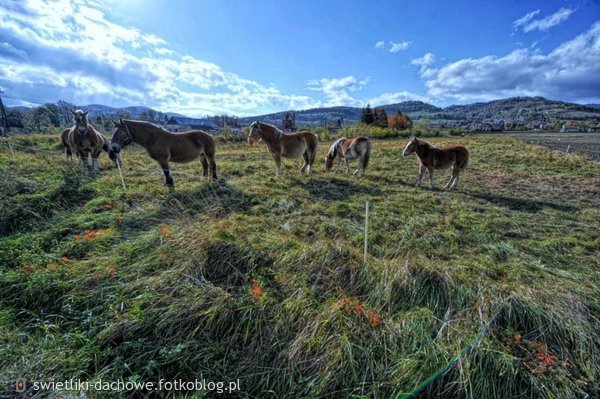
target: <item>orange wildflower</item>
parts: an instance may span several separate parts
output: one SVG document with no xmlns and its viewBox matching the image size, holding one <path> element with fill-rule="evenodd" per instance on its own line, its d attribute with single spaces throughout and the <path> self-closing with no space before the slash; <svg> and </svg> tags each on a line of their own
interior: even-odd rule
<svg viewBox="0 0 600 399">
<path fill-rule="evenodd" d="M 24 273 L 29 273 L 33 272 L 34 269 L 32 265 L 25 265 L 22 269 Z"/>
<path fill-rule="evenodd" d="M 114 266 L 110 266 L 108 269 L 108 273 L 111 278 L 116 278 L 116 268 Z"/>
<path fill-rule="evenodd" d="M 59 265 L 55 263 L 51 263 L 47 265 L 47 268 L 50 269 L 55 269 L 59 267 Z"/>
<path fill-rule="evenodd" d="M 161 237 L 165 237 L 169 235 L 170 235 L 171 231 L 169 225 L 165 224 L 163 224 L 160 228 L 159 234 Z"/>
<path fill-rule="evenodd" d="M 369 321 L 371 325 L 371 326 L 375 328 L 380 326 L 381 324 L 381 320 L 378 314 L 374 312 L 370 312 L 369 317 Z"/>
<path fill-rule="evenodd" d="M 60 259 L 61 262 L 70 262 L 71 260 L 66 256 L 62 256 Z"/>
</svg>

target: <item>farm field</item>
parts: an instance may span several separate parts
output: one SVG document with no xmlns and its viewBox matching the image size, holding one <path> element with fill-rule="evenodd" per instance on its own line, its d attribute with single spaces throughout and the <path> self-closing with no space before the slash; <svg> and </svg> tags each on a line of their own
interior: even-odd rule
<svg viewBox="0 0 600 399">
<path fill-rule="evenodd" d="M 569 152 L 577 152 L 597 161 L 600 161 L 600 133 L 565 133 L 543 132 L 534 132 L 528 133 L 511 134 L 511 136 L 518 138 L 529 144 L 541 145 L 563 153 L 569 150 Z"/>
<path fill-rule="evenodd" d="M 436 172 L 436 189 L 416 188 L 416 158 L 400 156 L 406 140 L 375 141 L 366 177 L 324 172 L 324 160 L 330 142 L 321 142 L 313 176 L 298 175 L 300 161 L 285 160 L 282 176 L 274 178 L 275 165 L 264 145 L 217 144 L 218 184 L 202 180 L 200 163 L 172 164 L 175 192 L 167 190 L 160 167 L 137 146 L 122 151 L 125 191 L 105 152 L 99 162 L 103 170 L 95 177 L 63 160 L 57 135 L 14 136 L 0 141 L 0 375 L 4 381 L 0 395 L 12 395 L 17 377 L 31 381 L 72 379 L 141 381 L 182 380 L 241 381 L 236 397 L 285 398 L 403 398 L 419 391 L 418 397 L 475 398 L 583 398 L 600 396 L 600 256 L 600 163 L 575 153 L 566 155 L 510 137 L 484 136 L 428 139 L 435 145 L 462 144 L 470 148 L 471 160 L 455 191 L 440 190 L 450 177 L 450 172 Z M 212 397 L 204 391 L 88 392 L 84 397 Z M 365 202 L 370 201 L 368 263 L 362 263 Z M 36 397 L 63 398 L 64 392 L 38 392 Z"/>
</svg>

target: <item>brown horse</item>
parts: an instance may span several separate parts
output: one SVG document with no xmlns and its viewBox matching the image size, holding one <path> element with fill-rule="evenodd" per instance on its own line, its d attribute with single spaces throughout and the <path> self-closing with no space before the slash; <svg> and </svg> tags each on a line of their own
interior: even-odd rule
<svg viewBox="0 0 600 399">
<path fill-rule="evenodd" d="M 343 137 L 336 140 L 331 146 L 326 158 L 326 170 L 330 170 L 332 168 L 335 158 L 339 157 L 335 172 L 337 173 L 339 170 L 342 158 L 344 160 L 347 174 L 350 170 L 348 160 L 356 159 L 359 158 L 359 168 L 353 173 L 355 174 L 359 173 L 359 176 L 364 176 L 366 168 L 368 164 L 370 156 L 371 146 L 370 140 L 366 137 L 361 136 L 350 139 Z"/>
<path fill-rule="evenodd" d="M 88 113 L 81 110 L 71 111 L 73 113 L 75 125 L 69 130 L 65 137 L 65 132 L 62 133 L 61 138 L 66 146 L 65 153 L 68 159 L 71 152 L 75 152 L 81 160 L 84 167 L 90 169 L 88 162 L 88 157 L 91 153 L 92 161 L 92 167 L 94 171 L 99 171 L 98 158 L 102 150 L 108 151 L 107 141 L 88 121 L 87 117 Z"/>
<path fill-rule="evenodd" d="M 422 178 L 426 168 L 430 178 L 430 188 L 433 189 L 434 184 L 433 171 L 452 168 L 452 176 L 450 180 L 444 188 L 454 188 L 458 182 L 459 174 L 468 164 L 469 154 L 468 150 L 464 146 L 454 145 L 439 149 L 427 142 L 412 137 L 404 149 L 403 156 L 407 156 L 413 153 L 416 153 L 419 165 L 419 177 L 416 186 L 420 186 Z"/>
<path fill-rule="evenodd" d="M 276 164 L 276 176 L 280 175 L 281 158 L 295 158 L 303 156 L 304 163 L 300 170 L 301 173 L 306 171 L 307 176 L 311 174 L 312 166 L 316 157 L 318 142 L 318 137 L 314 134 L 308 131 L 304 131 L 288 134 L 284 133 L 275 126 L 256 121 L 249 126 L 248 144 L 252 145 L 264 140 L 274 159 Z"/>
<path fill-rule="evenodd" d="M 66 158 L 68 161 L 72 160 L 72 151 L 68 141 L 68 135 L 71 130 L 71 128 L 66 128 L 61 134 L 61 140 L 65 154 Z"/>
<path fill-rule="evenodd" d="M 213 137 L 204 131 L 194 130 L 178 133 L 171 133 L 160 127 L 148 122 L 122 119 L 118 122 L 114 122 L 114 126 L 109 151 L 110 158 L 116 161 L 122 148 L 134 142 L 144 147 L 151 158 L 158 162 L 164 173 L 167 186 L 175 186 L 169 170 L 169 162 L 184 163 L 199 159 L 203 168 L 203 174 L 213 180 L 217 179 L 215 159 L 215 143 Z"/>
</svg>

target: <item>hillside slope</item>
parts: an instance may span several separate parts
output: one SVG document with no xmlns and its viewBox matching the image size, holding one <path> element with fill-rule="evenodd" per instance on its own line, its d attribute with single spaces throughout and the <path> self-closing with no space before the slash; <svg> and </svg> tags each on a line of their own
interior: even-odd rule
<svg viewBox="0 0 600 399">
<path fill-rule="evenodd" d="M 600 211 L 600 170 L 597 163 L 573 154 L 568 156 L 506 138 L 433 139 L 437 146 L 459 141 L 471 150 L 471 162 L 455 192 L 412 187 L 416 177 L 415 158 L 401 158 L 402 141 L 376 141 L 366 178 L 328 173 L 318 163 L 314 177 L 298 176 L 299 163 L 287 160 L 282 177 L 274 178 L 274 163 L 263 146 L 219 145 L 216 159 L 223 182 L 215 185 L 201 179 L 200 164 L 173 165 L 176 191 L 169 193 L 162 183 L 162 172 L 140 147 L 122 152 L 126 192 L 104 153 L 98 177 L 66 165 L 59 152 L 58 136 L 16 136 L 0 142 L 0 321 L 0 375 L 10 382 L 0 392 L 11 396 L 14 378 L 146 381 L 183 380 L 240 381 L 239 397 L 405 397 L 472 344 L 459 363 L 422 391 L 432 397 L 570 398 L 599 396 L 600 369 L 600 303 L 598 263 Z M 371 202 L 368 264 L 363 264 L 363 229 L 365 201 Z M 121 397 L 135 393 L 87 393 L 89 397 Z M 329 143 L 321 143 L 317 160 L 322 161 Z M 204 397 L 202 392 L 184 391 L 183 397 Z M 438 174 L 437 185 L 442 186 L 450 174 Z M 63 394 L 46 392 L 44 397 L 59 398 Z"/>
</svg>

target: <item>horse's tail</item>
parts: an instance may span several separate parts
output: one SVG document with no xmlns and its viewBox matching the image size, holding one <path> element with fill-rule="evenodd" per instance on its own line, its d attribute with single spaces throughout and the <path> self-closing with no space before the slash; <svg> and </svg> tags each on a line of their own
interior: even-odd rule
<svg viewBox="0 0 600 399">
<path fill-rule="evenodd" d="M 467 148 L 463 147 L 464 149 L 464 159 L 460 165 L 459 164 L 459 169 L 461 170 L 465 169 L 468 165 L 469 159 L 469 152 Z"/>
<path fill-rule="evenodd" d="M 313 140 L 307 140 L 309 156 L 309 164 L 311 165 L 313 164 L 315 159 L 316 159 L 318 143 L 319 143 L 319 139 L 318 135 L 315 134 L 311 132 L 312 133 L 308 133 L 315 139 Z"/>
<path fill-rule="evenodd" d="M 367 146 L 363 159 L 363 171 L 366 169 L 369 163 L 371 148 L 371 141 L 369 140 L 366 141 Z"/>
</svg>

